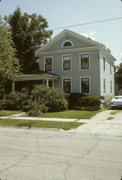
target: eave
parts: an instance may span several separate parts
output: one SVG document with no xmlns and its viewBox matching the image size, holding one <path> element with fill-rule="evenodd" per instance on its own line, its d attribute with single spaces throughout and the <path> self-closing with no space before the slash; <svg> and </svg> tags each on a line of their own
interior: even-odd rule
<svg viewBox="0 0 122 180">
<path fill-rule="evenodd" d="M 61 77 L 60 76 L 47 73 L 43 73 L 45 74 L 27 74 L 19 75 L 13 80 L 16 81 L 28 81 L 31 80 L 29 81 L 36 80 L 42 80 L 46 79 L 53 80 L 57 80 Z"/>
<path fill-rule="evenodd" d="M 39 55 L 48 55 L 59 54 L 66 53 L 79 52 L 87 51 L 98 50 L 103 47 L 101 46 L 93 46 L 95 47 L 90 47 L 80 48 L 66 49 L 52 51 L 48 51 L 44 52 L 45 51 L 40 52 Z"/>
</svg>

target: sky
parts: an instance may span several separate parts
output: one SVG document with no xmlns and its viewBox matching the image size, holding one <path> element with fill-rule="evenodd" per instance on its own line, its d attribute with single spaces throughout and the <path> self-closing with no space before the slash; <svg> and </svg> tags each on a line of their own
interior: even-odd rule
<svg viewBox="0 0 122 180">
<path fill-rule="evenodd" d="M 108 48 L 110 49 L 112 54 L 117 60 L 115 64 L 117 65 L 122 62 L 122 2 L 121 0 L 1 0 L 0 3 L 0 14 L 1 16 L 8 15 L 13 13 L 17 7 L 21 8 L 22 13 L 26 12 L 29 14 L 36 13 L 39 15 L 41 15 L 48 20 L 49 29 L 53 29 L 53 37 L 65 29 L 67 29 L 68 29 L 97 41 L 103 44 Z M 110 19 L 117 18 L 121 17 L 120 19 L 115 19 L 117 20 L 103 22 L 99 23 L 68 27 L 66 26 L 81 24 L 96 21 Z M 58 27 L 65 27 L 63 28 L 57 29 L 55 28 L 60 28 Z"/>
</svg>

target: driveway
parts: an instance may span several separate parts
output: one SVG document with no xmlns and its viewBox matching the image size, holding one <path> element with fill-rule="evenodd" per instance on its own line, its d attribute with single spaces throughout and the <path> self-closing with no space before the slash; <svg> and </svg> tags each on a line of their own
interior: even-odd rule
<svg viewBox="0 0 122 180">
<path fill-rule="evenodd" d="M 122 110 L 105 110 L 107 111 L 103 111 L 99 113 L 90 120 L 87 120 L 85 125 L 81 126 L 74 130 L 70 130 L 73 132 L 81 133 L 94 134 L 111 135 L 115 135 L 122 136 Z M 81 122 L 83 121 L 81 120 L 80 120 Z"/>
</svg>

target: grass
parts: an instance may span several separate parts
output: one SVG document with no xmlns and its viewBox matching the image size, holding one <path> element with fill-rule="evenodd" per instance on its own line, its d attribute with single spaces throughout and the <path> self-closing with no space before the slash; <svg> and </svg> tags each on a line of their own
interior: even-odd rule
<svg viewBox="0 0 122 180">
<path fill-rule="evenodd" d="M 108 117 L 107 120 L 111 120 L 115 118 L 112 117 Z"/>
<path fill-rule="evenodd" d="M 112 115 L 114 115 L 118 113 L 120 111 L 113 111 L 109 113 Z"/>
<path fill-rule="evenodd" d="M 0 126 L 10 126 L 21 127 L 25 127 L 32 128 L 30 127 L 45 128 L 55 128 L 59 129 L 68 130 L 79 127 L 79 126 L 84 124 L 85 123 L 73 122 L 64 122 L 50 121 L 32 120 L 25 120 L 9 119 L 0 119 Z"/>
<path fill-rule="evenodd" d="M 67 118 L 82 119 L 90 119 L 91 118 L 99 112 L 101 111 L 85 111 L 71 110 L 66 110 L 68 111 L 58 112 L 48 113 L 44 113 L 39 117 L 52 118 Z"/>
<path fill-rule="evenodd" d="M 9 116 L 20 113 L 20 111 L 16 111 L 4 110 L 0 110 L 0 116 Z"/>
<path fill-rule="evenodd" d="M 59 112 L 45 113 L 41 113 L 43 114 L 39 117 L 52 118 L 64 118 L 79 119 L 89 119 L 91 118 L 99 112 L 101 111 L 87 111 L 71 110 L 66 110 L 68 111 Z M 0 110 L 0 116 L 11 116 L 15 114 L 20 113 L 20 111 L 14 111 L 4 110 Z"/>
</svg>

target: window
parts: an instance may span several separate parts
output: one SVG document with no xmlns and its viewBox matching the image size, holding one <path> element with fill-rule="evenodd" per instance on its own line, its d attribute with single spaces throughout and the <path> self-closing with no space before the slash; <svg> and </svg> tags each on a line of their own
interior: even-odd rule
<svg viewBox="0 0 122 180">
<path fill-rule="evenodd" d="M 71 78 L 67 78 L 63 79 L 63 91 L 66 93 L 71 93 Z"/>
<path fill-rule="evenodd" d="M 105 62 L 106 64 L 105 60 L 106 61 L 104 56 L 103 59 L 103 69 L 105 72 Z"/>
<path fill-rule="evenodd" d="M 110 61 L 110 74 L 112 74 L 112 65 Z"/>
<path fill-rule="evenodd" d="M 63 70 L 71 70 L 71 55 L 65 55 L 67 56 L 63 56 Z"/>
<path fill-rule="evenodd" d="M 106 93 L 106 80 L 104 78 L 104 86 L 103 84 L 104 88 L 104 93 Z"/>
<path fill-rule="evenodd" d="M 81 93 L 89 93 L 89 78 L 81 78 Z"/>
<path fill-rule="evenodd" d="M 89 69 L 89 54 L 81 54 L 81 59 L 80 57 L 81 63 L 81 69 Z"/>
<path fill-rule="evenodd" d="M 45 71 L 52 71 L 52 57 L 46 57 L 45 60 Z"/>
<path fill-rule="evenodd" d="M 72 46 L 72 42 L 70 41 L 66 41 L 63 43 L 63 47 L 68 47 Z"/>
</svg>

